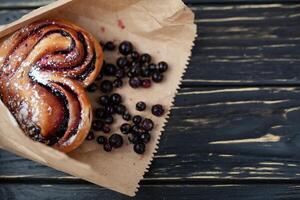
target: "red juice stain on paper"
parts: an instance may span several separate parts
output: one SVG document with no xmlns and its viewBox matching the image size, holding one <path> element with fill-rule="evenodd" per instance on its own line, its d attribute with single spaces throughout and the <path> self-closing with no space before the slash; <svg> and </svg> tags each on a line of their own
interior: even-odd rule
<svg viewBox="0 0 300 200">
<path fill-rule="evenodd" d="M 118 24 L 119 28 L 124 29 L 125 29 L 125 25 L 123 21 L 124 20 L 119 19 L 118 22 Z"/>
</svg>

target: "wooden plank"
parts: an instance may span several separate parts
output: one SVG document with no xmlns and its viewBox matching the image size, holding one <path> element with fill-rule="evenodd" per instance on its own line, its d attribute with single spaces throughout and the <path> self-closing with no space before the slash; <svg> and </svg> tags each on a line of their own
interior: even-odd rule
<svg viewBox="0 0 300 200">
<path fill-rule="evenodd" d="M 182 0 L 186 3 L 191 4 L 206 4 L 204 5 L 211 4 L 228 4 L 226 5 L 235 4 L 251 4 L 255 3 L 257 4 L 274 3 L 282 3 L 286 4 L 291 3 L 299 3 L 299 1 L 297 0 Z"/>
<path fill-rule="evenodd" d="M 26 9 L 18 10 L 1 10 L 0 8 L 0 25 L 6 24 L 14 21 L 17 19 L 18 19 L 24 15 L 31 11 L 31 10 Z"/>
<path fill-rule="evenodd" d="M 160 144 L 159 152 L 156 156 L 150 171 L 146 176 L 146 180 L 192 180 L 222 179 L 226 180 L 237 179 L 279 179 L 299 180 L 300 172 L 299 142 L 300 138 L 300 126 L 299 122 L 300 114 L 300 88 L 279 88 L 275 87 L 267 88 L 188 88 L 182 89 L 176 99 L 176 103 Z M 4 180 L 8 178 L 55 178 L 64 179 L 70 177 L 64 174 L 16 156 L 0 151 L 0 179 Z"/>
<path fill-rule="evenodd" d="M 241 199 L 245 200 L 262 199 L 266 200 L 299 199 L 300 195 L 299 185 L 293 184 L 285 185 L 281 184 L 277 185 L 261 185 L 257 184 L 255 185 L 150 185 L 142 186 L 136 197 L 134 199 L 139 200 L 166 199 L 170 200 L 174 199 L 178 200 L 179 199 L 192 200 L 197 199 L 201 200 L 208 199 L 218 200 L 231 199 Z M 2 200 L 11 200 L 15 199 L 22 200 L 33 200 L 48 199 L 63 200 L 67 199 L 82 200 L 91 199 L 89 200 L 99 199 L 104 200 L 127 199 L 133 199 L 123 195 L 98 187 L 90 185 L 65 185 L 57 184 L 53 185 L 49 184 L 31 184 L 0 184 L 0 195 Z"/>
<path fill-rule="evenodd" d="M 265 4 L 253 5 L 238 5 L 200 6 L 192 7 L 195 12 L 199 36 L 196 41 L 196 45 L 193 51 L 193 56 L 191 60 L 190 66 L 185 76 L 184 85 L 192 85 L 259 85 L 272 84 L 291 85 L 300 84 L 300 10 L 300 4 L 290 4 L 286 5 L 278 4 Z M 9 10 L 2 10 L 0 13 L 0 24 L 11 21 L 29 11 L 25 9 L 19 11 Z"/>
<path fill-rule="evenodd" d="M 260 4 L 267 3 L 285 3 L 283 4 L 292 3 L 299 3 L 299 1 L 297 0 L 183 0 L 185 3 L 193 5 L 194 4 L 203 4 L 207 5 L 208 4 L 228 4 L 226 5 L 233 4 L 251 4 L 256 3 Z M 0 3 L 0 8 L 28 8 L 39 7 L 50 3 L 56 0 L 1 0 Z"/>
<path fill-rule="evenodd" d="M 20 8 L 33 7 L 38 7 L 43 6 L 52 2 L 54 2 L 54 0 L 1 0 L 0 3 L 0 8 Z"/>
<path fill-rule="evenodd" d="M 206 85 L 213 85 L 235 84 L 239 85 L 276 84 L 299 84 L 300 71 L 298 67 L 300 59 L 300 45 L 299 40 L 300 30 L 299 28 L 300 6 L 295 4 L 291 5 L 271 4 L 266 5 L 216 6 L 201 6 L 192 8 L 196 14 L 196 20 L 198 27 L 198 36 L 191 61 L 190 67 L 185 77 L 185 82 L 196 83 Z"/>
</svg>

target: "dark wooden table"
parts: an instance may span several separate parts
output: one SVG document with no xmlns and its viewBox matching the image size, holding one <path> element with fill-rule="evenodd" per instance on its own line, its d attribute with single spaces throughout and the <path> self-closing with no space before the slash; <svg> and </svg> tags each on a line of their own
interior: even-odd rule
<svg viewBox="0 0 300 200">
<path fill-rule="evenodd" d="M 160 145 L 160 149 L 146 178 L 141 183 L 141 188 L 135 199 L 270 199 L 300 199 L 300 127 L 300 0 L 185 0 L 195 12 L 199 36 L 196 42 L 189 70 L 186 74 L 168 125 Z M 127 199 L 127 197 L 84 181 L 1 150 L 0 155 L 0 199 L 40 200 L 47 199 L 63 200 L 68 199 L 80 200 L 93 199 Z M 50 0 L 0 0 L 0 24 L 8 23 L 37 7 L 52 1 Z"/>
</svg>

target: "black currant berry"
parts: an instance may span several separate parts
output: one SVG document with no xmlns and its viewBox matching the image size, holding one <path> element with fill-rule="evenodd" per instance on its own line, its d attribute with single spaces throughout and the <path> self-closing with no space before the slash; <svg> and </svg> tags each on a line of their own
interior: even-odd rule
<svg viewBox="0 0 300 200">
<path fill-rule="evenodd" d="M 122 69 L 126 68 L 124 67 L 130 64 L 129 63 L 129 62 L 126 57 L 121 57 L 117 59 L 117 66 Z"/>
<path fill-rule="evenodd" d="M 128 41 L 126 41 L 122 42 L 119 46 L 119 52 L 123 55 L 127 56 L 128 55 L 133 51 L 133 47 L 132 43 Z"/>
<path fill-rule="evenodd" d="M 140 135 L 135 133 L 132 133 L 128 135 L 128 139 L 130 143 L 135 144 L 139 143 L 140 141 L 141 143 Z"/>
<path fill-rule="evenodd" d="M 99 108 L 95 109 L 94 113 L 95 117 L 99 119 L 103 119 L 105 117 L 106 113 L 104 109 L 102 108 Z"/>
<path fill-rule="evenodd" d="M 104 47 L 104 50 L 110 51 L 114 51 L 116 47 L 114 43 L 111 41 L 107 41 L 109 42 L 105 43 L 103 49 Z"/>
<path fill-rule="evenodd" d="M 122 117 L 125 121 L 127 121 L 131 120 L 131 116 L 126 110 Z"/>
<path fill-rule="evenodd" d="M 109 139 L 109 143 L 112 147 L 116 148 L 120 148 L 123 144 L 123 137 L 121 135 L 117 134 L 112 134 L 114 135 L 111 135 Z"/>
<path fill-rule="evenodd" d="M 110 93 L 112 91 L 113 87 L 113 86 L 112 82 L 108 80 L 104 80 L 101 84 L 100 86 L 100 90 L 104 93 Z"/>
<path fill-rule="evenodd" d="M 138 77 L 132 77 L 131 79 L 130 77 L 129 83 L 131 87 L 136 89 L 137 88 L 141 86 L 142 82 Z"/>
<path fill-rule="evenodd" d="M 165 62 L 161 62 L 159 63 L 158 64 L 158 68 L 159 72 L 163 73 L 167 71 L 168 69 L 168 64 Z"/>
<path fill-rule="evenodd" d="M 152 120 L 150 119 L 144 119 L 141 123 L 141 128 L 142 128 L 146 131 L 150 131 L 154 128 L 154 124 Z"/>
<path fill-rule="evenodd" d="M 139 124 L 141 123 L 142 119 L 143 118 L 139 115 L 134 115 L 136 116 L 133 116 L 132 120 L 134 124 L 138 125 Z"/>
<path fill-rule="evenodd" d="M 93 83 L 87 87 L 87 91 L 90 92 L 95 92 L 97 89 L 97 85 L 94 83 Z"/>
<path fill-rule="evenodd" d="M 98 103 L 103 106 L 105 106 L 109 104 L 109 96 L 107 95 L 102 95 L 104 96 L 100 96 L 98 100 Z"/>
<path fill-rule="evenodd" d="M 148 54 L 142 54 L 140 60 L 141 58 L 141 62 L 144 63 L 150 63 L 152 59 L 150 55 Z"/>
<path fill-rule="evenodd" d="M 101 131 L 104 125 L 100 120 L 96 120 L 92 122 L 92 129 L 95 131 Z"/>
<path fill-rule="evenodd" d="M 150 141 L 151 137 L 151 135 L 147 132 L 146 132 L 142 134 L 141 135 L 140 137 L 142 142 L 146 144 L 147 143 Z"/>
<path fill-rule="evenodd" d="M 138 143 L 134 145 L 134 151 L 138 154 L 144 154 L 145 152 L 146 147 L 144 143 Z"/>
<path fill-rule="evenodd" d="M 90 131 L 87 136 L 86 139 L 87 140 L 89 141 L 94 140 L 95 137 L 94 132 Z"/>
<path fill-rule="evenodd" d="M 152 80 L 157 83 L 159 83 L 163 81 L 164 77 L 160 72 L 156 71 L 157 72 L 154 72 L 152 76 Z"/>
<path fill-rule="evenodd" d="M 120 95 L 116 93 L 115 93 L 111 95 L 110 98 L 110 102 L 111 104 L 115 104 L 116 105 L 121 103 L 122 102 L 122 98 L 121 95 Z"/>
<path fill-rule="evenodd" d="M 127 123 L 125 123 L 121 125 L 120 130 L 123 134 L 129 134 L 131 131 L 131 125 Z"/>
<path fill-rule="evenodd" d="M 136 110 L 140 111 L 144 111 L 146 108 L 146 103 L 141 101 L 137 103 L 136 106 Z"/>
<path fill-rule="evenodd" d="M 123 81 L 120 79 L 115 79 L 113 82 L 113 87 L 118 88 L 122 87 L 123 85 Z"/>
<path fill-rule="evenodd" d="M 162 105 L 158 104 L 156 105 L 154 105 L 151 110 L 153 115 L 157 116 L 158 117 L 162 116 L 165 112 L 165 111 Z"/>
<path fill-rule="evenodd" d="M 97 143 L 103 145 L 107 143 L 107 138 L 104 136 L 99 136 L 97 139 Z"/>
<path fill-rule="evenodd" d="M 107 152 L 111 152 L 112 151 L 112 147 L 109 143 L 105 143 L 107 144 L 104 144 L 103 149 Z"/>
</svg>

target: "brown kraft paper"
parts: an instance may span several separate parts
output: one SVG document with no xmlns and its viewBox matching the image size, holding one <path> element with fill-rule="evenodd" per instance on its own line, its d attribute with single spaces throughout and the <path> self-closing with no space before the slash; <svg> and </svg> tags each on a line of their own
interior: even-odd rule
<svg viewBox="0 0 300 200">
<path fill-rule="evenodd" d="M 0 37 L 4 37 L 25 25 L 41 18 L 61 18 L 66 19 L 87 29 L 100 41 L 112 40 L 118 42 L 125 40 L 131 41 L 139 52 L 148 53 L 153 56 L 155 62 L 166 61 L 170 66 L 163 83 L 154 85 L 149 89 L 131 89 L 126 82 L 124 87 L 116 91 L 124 97 L 125 104 L 131 114 L 140 114 L 145 117 L 152 118 L 156 125 L 152 133 L 152 138 L 144 155 L 134 154 L 132 145 L 125 138 L 125 146 L 110 153 L 106 153 L 95 141 L 85 141 L 80 148 L 67 155 L 59 152 L 42 144 L 34 142 L 25 136 L 12 116 L 1 101 L 0 106 L 0 147 L 16 154 L 96 184 L 133 197 L 138 189 L 138 184 L 148 170 L 154 154 L 158 148 L 158 143 L 168 117 L 173 101 L 186 68 L 196 34 L 196 26 L 194 22 L 194 13 L 180 0 L 87 0 L 83 1 L 77 0 L 61 0 L 29 13 L 19 20 L 0 29 Z M 164 117 L 159 118 L 152 115 L 149 106 L 158 103 L 164 105 L 168 111 Z M 141 100 L 145 101 L 148 106 L 147 112 L 139 113 L 135 110 L 135 103 Z M 117 118 L 117 122 L 112 126 L 112 132 L 119 132 L 119 127 L 122 122 L 121 118 Z M 94 107 L 96 107 L 95 98 L 100 95 L 100 91 L 90 95 Z M 113 61 L 115 55 L 108 53 L 104 56 L 107 61 Z"/>
</svg>

